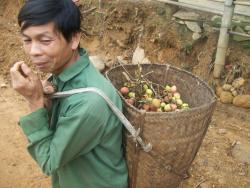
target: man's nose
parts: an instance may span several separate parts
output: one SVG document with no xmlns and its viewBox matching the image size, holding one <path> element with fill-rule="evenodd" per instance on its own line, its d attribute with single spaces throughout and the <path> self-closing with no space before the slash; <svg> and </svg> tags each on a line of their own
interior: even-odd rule
<svg viewBox="0 0 250 188">
<path fill-rule="evenodd" d="M 39 44 L 35 42 L 34 41 L 31 45 L 30 49 L 29 54 L 33 56 L 40 55 L 41 53 L 41 48 Z"/>
</svg>

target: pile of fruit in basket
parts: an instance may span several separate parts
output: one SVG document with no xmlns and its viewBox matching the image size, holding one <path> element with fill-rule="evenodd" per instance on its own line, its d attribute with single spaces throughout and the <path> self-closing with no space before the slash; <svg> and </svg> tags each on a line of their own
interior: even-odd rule
<svg viewBox="0 0 250 188">
<path fill-rule="evenodd" d="M 158 112 L 165 112 L 178 111 L 186 109 L 190 108 L 189 107 L 188 103 L 185 103 L 181 98 L 181 94 L 177 91 L 177 87 L 175 85 L 169 86 L 171 85 L 166 85 L 165 87 L 161 86 L 158 85 L 157 92 L 151 87 L 147 84 L 144 83 L 141 88 L 138 84 L 136 88 L 134 84 L 125 83 L 123 87 L 120 88 L 120 92 L 123 96 L 124 97 L 126 102 L 134 106 L 139 109 L 143 109 L 147 111 Z"/>
<path fill-rule="evenodd" d="M 177 86 L 168 84 L 164 86 L 153 82 L 147 77 L 155 73 L 152 71 L 145 74 L 142 73 L 142 68 L 138 63 L 138 69 L 135 70 L 135 73 L 133 77 L 124 67 L 124 72 L 122 72 L 126 79 L 127 80 L 119 90 L 122 95 L 125 99 L 126 103 L 130 104 L 139 109 L 143 109 L 147 111 L 156 112 L 174 112 L 184 110 L 189 108 L 189 104 L 182 100 L 181 95 L 178 91 Z"/>
</svg>

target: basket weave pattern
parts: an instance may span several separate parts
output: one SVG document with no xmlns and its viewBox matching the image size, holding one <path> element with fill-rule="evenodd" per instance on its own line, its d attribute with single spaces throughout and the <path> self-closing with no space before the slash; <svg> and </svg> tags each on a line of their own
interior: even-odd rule
<svg viewBox="0 0 250 188">
<path fill-rule="evenodd" d="M 178 187 L 185 176 L 200 146 L 205 135 L 213 113 L 216 103 L 215 95 L 208 85 L 197 77 L 183 70 L 166 65 L 152 64 L 143 64 L 142 68 L 143 75 L 153 70 L 153 74 L 150 74 L 146 77 L 151 81 L 163 85 L 168 84 L 177 86 L 178 90 L 182 97 L 183 101 L 187 102 L 191 108 L 180 112 L 147 112 L 137 109 L 131 105 L 124 103 L 124 113 L 127 118 L 136 129 L 140 128 L 140 135 L 146 143 L 150 142 L 154 147 L 149 153 L 142 151 L 129 136 L 124 130 L 124 141 L 129 172 L 129 188 L 174 188 Z M 126 81 L 125 77 L 121 76 L 125 68 L 134 78 L 134 73 L 138 65 L 125 65 L 113 68 L 106 73 L 107 77 L 117 89 L 121 88 Z"/>
</svg>

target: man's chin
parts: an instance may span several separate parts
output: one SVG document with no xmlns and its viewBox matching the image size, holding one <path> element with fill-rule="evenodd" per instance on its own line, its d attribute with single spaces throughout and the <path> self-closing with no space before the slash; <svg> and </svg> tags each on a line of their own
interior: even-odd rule
<svg viewBox="0 0 250 188">
<path fill-rule="evenodd" d="M 50 70 L 48 68 L 42 67 L 36 67 L 36 69 L 43 73 L 50 73 Z"/>
</svg>

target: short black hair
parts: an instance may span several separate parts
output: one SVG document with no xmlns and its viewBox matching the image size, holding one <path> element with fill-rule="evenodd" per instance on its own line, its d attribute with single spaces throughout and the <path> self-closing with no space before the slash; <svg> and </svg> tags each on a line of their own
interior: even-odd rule
<svg viewBox="0 0 250 188">
<path fill-rule="evenodd" d="M 21 28 L 21 32 L 31 26 L 37 26 L 46 24 L 52 22 L 54 23 L 56 28 L 64 37 L 68 43 L 72 38 L 73 34 L 80 32 L 81 24 L 81 14 L 79 9 L 72 0 L 27 0 L 21 9 L 18 15 L 18 23 Z"/>
</svg>

